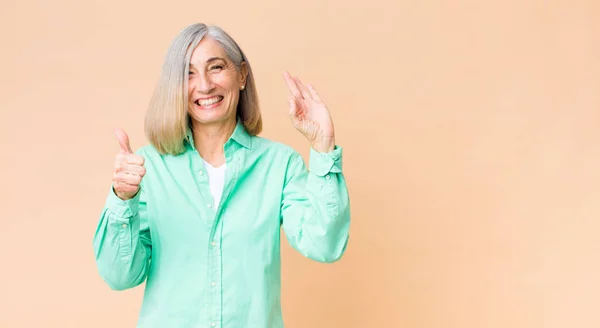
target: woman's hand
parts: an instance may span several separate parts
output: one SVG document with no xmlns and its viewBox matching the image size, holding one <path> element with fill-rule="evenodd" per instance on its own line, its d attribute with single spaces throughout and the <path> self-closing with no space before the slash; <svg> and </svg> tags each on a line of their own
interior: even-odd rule
<svg viewBox="0 0 600 328">
<path fill-rule="evenodd" d="M 129 144 L 129 140 L 127 135 L 122 129 L 116 129 L 115 134 L 120 146 L 120 153 L 116 155 L 114 172 L 113 177 L 113 188 L 116 195 L 123 200 L 128 200 L 134 197 L 137 193 L 139 191 L 140 183 L 146 172 L 144 165 L 144 157 L 134 154 Z"/>
<path fill-rule="evenodd" d="M 321 100 L 316 90 L 310 84 L 306 86 L 297 78 L 291 76 L 288 72 L 284 72 L 284 78 L 292 95 L 289 100 L 289 111 L 290 117 L 295 128 L 307 138 L 313 149 L 319 152 L 326 153 L 332 151 L 335 145 L 335 140 L 333 123 L 329 112 L 326 106 Z"/>
</svg>

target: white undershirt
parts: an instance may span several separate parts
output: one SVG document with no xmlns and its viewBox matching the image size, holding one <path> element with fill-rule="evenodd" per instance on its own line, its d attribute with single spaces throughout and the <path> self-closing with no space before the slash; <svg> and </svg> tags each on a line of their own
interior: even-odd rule
<svg viewBox="0 0 600 328">
<path fill-rule="evenodd" d="M 209 163 L 204 161 L 204 166 L 207 171 L 210 189 L 214 202 L 213 206 L 216 208 L 219 204 L 223 190 L 225 177 L 226 163 L 220 166 L 215 168 Z"/>
</svg>

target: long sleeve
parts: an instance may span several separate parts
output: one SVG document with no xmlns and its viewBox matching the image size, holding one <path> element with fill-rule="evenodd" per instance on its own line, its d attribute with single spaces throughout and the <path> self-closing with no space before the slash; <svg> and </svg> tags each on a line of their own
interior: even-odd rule
<svg viewBox="0 0 600 328">
<path fill-rule="evenodd" d="M 331 153 L 320 153 L 311 148 L 309 164 L 309 170 L 307 170 L 302 157 L 297 153 L 293 154 L 288 165 L 285 185 L 283 191 L 281 218 L 284 232 L 288 241 L 292 247 L 308 258 L 321 262 L 333 262 L 339 260 L 345 252 L 349 238 L 350 216 L 350 209 L 348 189 L 342 171 L 342 148 L 336 146 Z"/>
<path fill-rule="evenodd" d="M 93 240 L 93 244 L 98 272 L 104 281 L 114 290 L 123 290 L 138 286 L 146 279 L 151 255 L 151 243 L 150 234 L 147 222 L 146 203 L 144 197 L 144 190 L 143 185 L 134 198 L 124 201 L 116 196 L 111 186 L 110 191 L 106 200 Z"/>
</svg>

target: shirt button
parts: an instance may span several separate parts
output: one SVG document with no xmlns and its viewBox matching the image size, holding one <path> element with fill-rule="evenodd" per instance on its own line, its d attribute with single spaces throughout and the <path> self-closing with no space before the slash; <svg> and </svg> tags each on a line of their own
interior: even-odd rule
<svg viewBox="0 0 600 328">
<path fill-rule="evenodd" d="M 211 286 L 215 287 L 213 286 L 216 286 L 216 282 L 212 282 L 211 285 Z"/>
<path fill-rule="evenodd" d="M 213 241 L 211 244 L 213 247 L 216 247 L 217 243 Z"/>
<path fill-rule="evenodd" d="M 211 323 L 211 326 L 214 327 L 216 326 L 216 323 L 212 322 L 214 323 Z"/>
<path fill-rule="evenodd" d="M 127 226 L 127 224 L 122 224 L 122 228 L 126 228 Z"/>
<path fill-rule="evenodd" d="M 211 204 L 207 204 L 207 207 L 210 208 L 213 206 Z"/>
<path fill-rule="evenodd" d="M 330 175 L 326 175 L 325 177 L 327 181 L 328 180 L 330 179 Z"/>
</svg>

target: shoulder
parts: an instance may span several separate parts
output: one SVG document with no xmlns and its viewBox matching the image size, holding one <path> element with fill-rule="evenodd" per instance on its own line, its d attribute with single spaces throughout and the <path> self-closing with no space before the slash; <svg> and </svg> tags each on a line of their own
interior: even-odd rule
<svg viewBox="0 0 600 328">
<path fill-rule="evenodd" d="M 288 144 L 262 137 L 254 137 L 250 152 L 255 154 L 259 158 L 263 158 L 261 162 L 268 166 L 270 174 L 274 174 L 276 172 L 281 172 L 285 177 L 298 172 L 302 172 L 306 169 L 306 164 L 301 154 Z"/>
<path fill-rule="evenodd" d="M 146 144 L 135 151 L 136 154 L 143 157 L 147 160 L 154 158 L 164 157 L 157 150 L 154 146 L 150 144 Z"/>
<path fill-rule="evenodd" d="M 258 153 L 267 153 L 273 156 L 283 159 L 294 159 L 301 158 L 299 152 L 289 145 L 282 142 L 277 141 L 263 137 L 257 136 L 252 137 L 252 151 Z"/>
<path fill-rule="evenodd" d="M 182 153 L 178 155 L 166 154 L 159 152 L 155 146 L 149 143 L 143 146 L 142 146 L 135 151 L 136 154 L 144 158 L 144 162 L 148 169 L 155 166 L 162 167 L 166 166 L 177 165 L 181 160 L 186 158 L 185 154 L 189 151 L 187 149 Z"/>
</svg>

